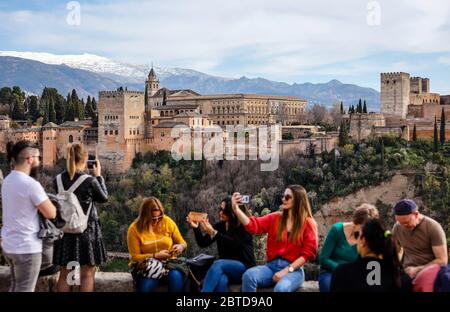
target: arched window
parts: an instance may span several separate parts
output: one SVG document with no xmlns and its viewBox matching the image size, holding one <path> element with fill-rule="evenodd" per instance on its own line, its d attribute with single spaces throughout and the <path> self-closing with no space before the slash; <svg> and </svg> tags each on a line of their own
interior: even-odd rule
<svg viewBox="0 0 450 312">
<path fill-rule="evenodd" d="M 73 143 L 73 136 L 71 135 L 69 135 L 69 143 Z"/>
</svg>

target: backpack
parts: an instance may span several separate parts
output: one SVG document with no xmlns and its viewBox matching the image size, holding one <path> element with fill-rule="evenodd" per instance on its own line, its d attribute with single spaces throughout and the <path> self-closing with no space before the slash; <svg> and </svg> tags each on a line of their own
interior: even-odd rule
<svg viewBox="0 0 450 312">
<path fill-rule="evenodd" d="M 79 177 L 68 190 L 64 190 L 61 174 L 56 177 L 57 182 L 58 194 L 56 195 L 58 202 L 60 206 L 61 216 L 65 223 L 64 227 L 62 229 L 64 233 L 79 234 L 84 232 L 87 227 L 89 217 L 92 206 L 92 201 L 87 213 L 88 214 L 84 214 L 84 212 L 77 197 L 74 192 L 90 175 L 85 174 Z"/>
<path fill-rule="evenodd" d="M 445 265 L 447 266 L 442 266 L 437 275 L 434 285 L 434 292 L 450 292 L 450 265 Z"/>
</svg>

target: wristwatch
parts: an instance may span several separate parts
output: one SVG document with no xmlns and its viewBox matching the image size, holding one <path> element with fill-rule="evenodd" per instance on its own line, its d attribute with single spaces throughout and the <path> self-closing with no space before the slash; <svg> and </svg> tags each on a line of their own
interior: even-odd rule
<svg viewBox="0 0 450 312">
<path fill-rule="evenodd" d="M 292 271 L 293 273 L 295 269 L 294 268 L 292 265 L 289 265 L 288 270 L 288 272 L 292 273 Z"/>
</svg>

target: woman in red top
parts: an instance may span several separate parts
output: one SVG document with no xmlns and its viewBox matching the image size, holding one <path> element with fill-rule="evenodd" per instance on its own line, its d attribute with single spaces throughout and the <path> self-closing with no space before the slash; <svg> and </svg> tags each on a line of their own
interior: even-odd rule
<svg viewBox="0 0 450 312">
<path fill-rule="evenodd" d="M 306 190 L 301 185 L 292 185 L 287 187 L 282 198 L 282 207 L 281 211 L 271 213 L 262 217 L 249 217 L 238 207 L 242 202 L 242 196 L 238 193 L 234 193 L 232 199 L 233 211 L 249 233 L 256 234 L 268 233 L 266 254 L 267 264 L 248 269 L 244 274 L 242 280 L 242 292 L 255 292 L 258 287 L 268 287 L 275 284 L 274 292 L 293 292 L 298 290 L 304 282 L 304 275 L 303 266 L 307 261 L 315 258 L 318 250 L 318 243 L 317 226 L 312 214 Z"/>
</svg>

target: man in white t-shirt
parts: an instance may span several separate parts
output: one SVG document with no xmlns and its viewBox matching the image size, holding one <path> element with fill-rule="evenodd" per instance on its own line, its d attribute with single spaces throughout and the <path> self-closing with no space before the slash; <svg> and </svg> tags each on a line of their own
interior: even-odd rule
<svg viewBox="0 0 450 312">
<path fill-rule="evenodd" d="M 1 232 L 3 253 L 10 266 L 11 274 L 11 281 L 10 292 L 34 292 L 41 264 L 42 240 L 37 237 L 40 229 L 38 211 L 46 218 L 53 220 L 56 216 L 56 209 L 49 199 L 41 184 L 32 177 L 39 167 L 41 158 L 39 150 L 28 141 L 20 141 L 8 148 L 8 158 L 14 162 L 14 169 L 5 178 L 1 186 L 3 208 L 2 213 L 3 226 Z"/>
</svg>

